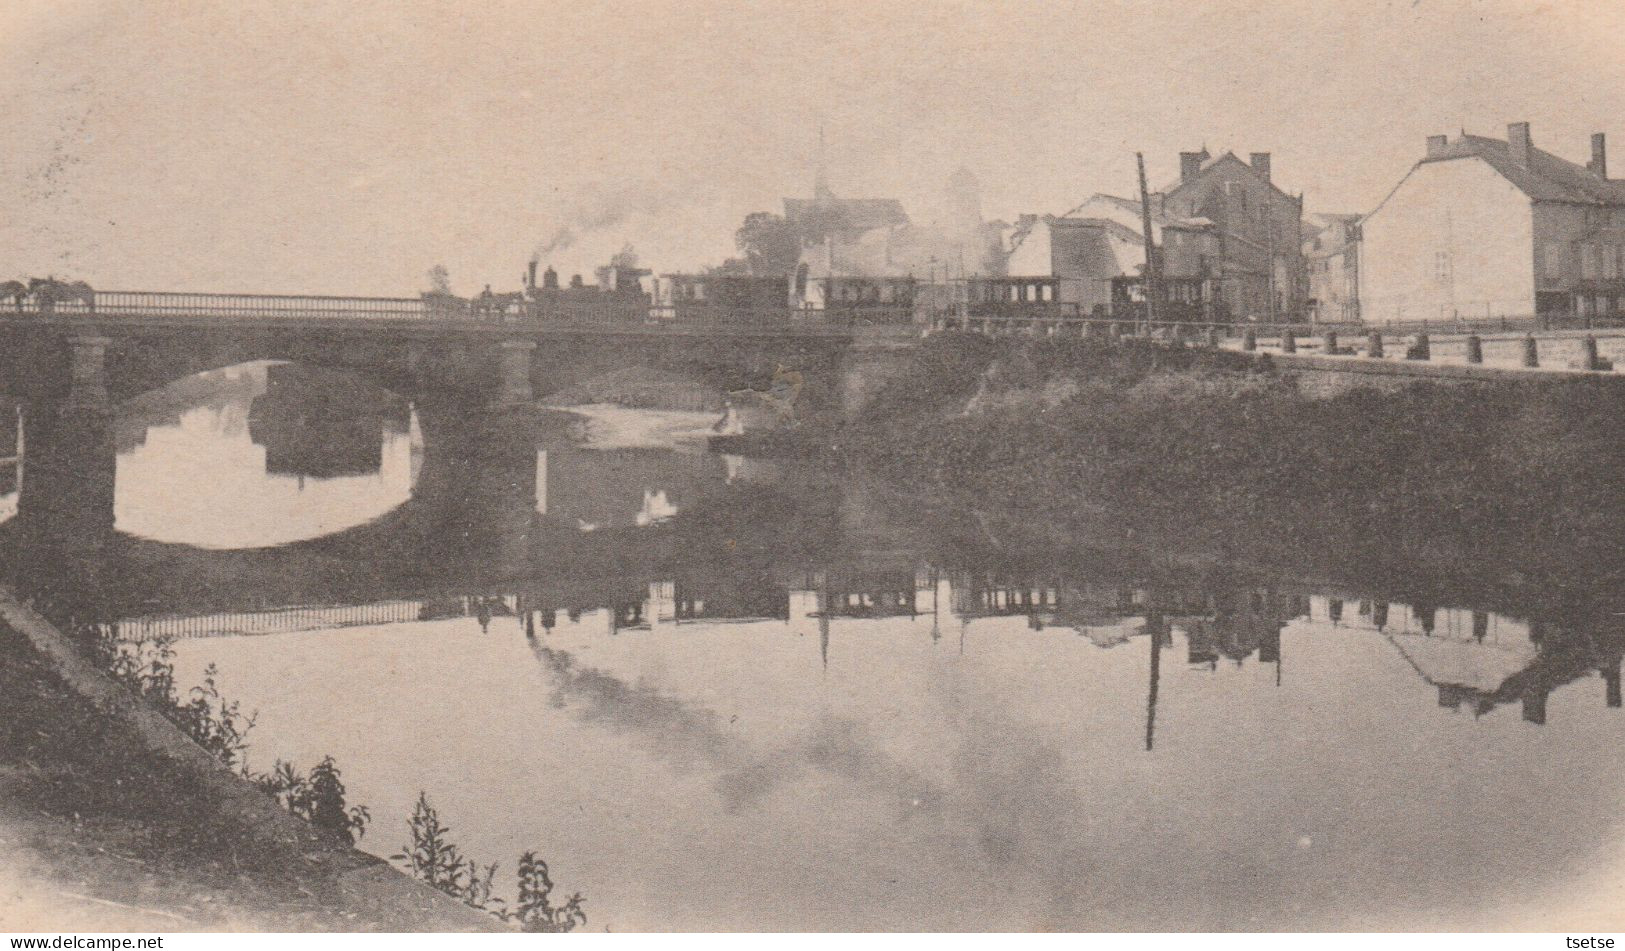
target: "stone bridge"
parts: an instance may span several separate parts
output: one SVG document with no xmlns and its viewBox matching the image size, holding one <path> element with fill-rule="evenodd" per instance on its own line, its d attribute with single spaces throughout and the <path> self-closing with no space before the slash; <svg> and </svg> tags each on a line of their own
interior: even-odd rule
<svg viewBox="0 0 1625 951">
<path fill-rule="evenodd" d="M 455 394 L 467 405 L 519 405 L 611 371 L 639 366 L 680 375 L 721 391 L 770 389 L 776 378 L 792 372 L 800 382 L 797 412 L 823 413 L 852 407 L 880 362 L 919 336 L 904 314 L 876 317 L 836 311 L 676 310 L 629 305 L 545 308 L 533 303 L 447 311 L 417 299 L 166 293 L 109 291 L 83 301 L 0 305 L 0 390 L 16 399 L 93 406 L 119 401 L 191 374 L 251 360 L 273 359 L 353 371 L 413 400 L 430 393 Z"/>
</svg>

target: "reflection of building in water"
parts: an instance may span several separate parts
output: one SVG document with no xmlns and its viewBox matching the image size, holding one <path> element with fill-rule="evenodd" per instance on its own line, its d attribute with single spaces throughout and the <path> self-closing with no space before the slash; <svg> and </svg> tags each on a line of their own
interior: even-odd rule
<svg viewBox="0 0 1625 951">
<path fill-rule="evenodd" d="M 1046 619 L 1051 618 L 1059 602 L 1059 594 L 1054 582 L 1013 580 L 992 575 L 973 576 L 969 573 L 958 573 L 951 580 L 952 612 L 964 622 L 983 617 L 1026 616 L 1030 627 L 1035 630 L 1042 629 Z"/>
<path fill-rule="evenodd" d="M 1142 594 L 1138 589 L 1123 584 L 1070 580 L 1059 582 L 1057 597 L 1057 623 L 1091 623 L 1134 615 L 1138 596 Z"/>
<path fill-rule="evenodd" d="M 828 667 L 832 625 L 835 620 L 874 620 L 890 618 L 916 618 L 925 612 L 932 616 L 932 638 L 940 637 L 937 621 L 937 574 L 930 569 L 880 567 L 869 569 L 835 569 L 810 572 L 795 581 L 789 594 L 792 614 L 817 618 L 823 666 Z"/>
<path fill-rule="evenodd" d="M 916 617 L 923 613 L 921 609 L 922 594 L 928 596 L 935 590 L 930 572 L 923 569 L 880 569 L 869 571 L 834 570 L 815 572 L 804 580 L 798 590 L 817 592 L 819 598 L 818 607 L 813 616 L 833 618 L 859 618 Z"/>
<path fill-rule="evenodd" d="M 784 584 L 763 576 L 748 577 L 729 574 L 721 574 L 700 579 L 679 577 L 673 585 L 673 601 L 675 620 L 679 622 L 705 620 L 728 621 L 789 620 L 789 591 Z"/>
<path fill-rule="evenodd" d="M 790 613 L 790 593 L 784 584 L 764 576 L 750 576 L 722 572 L 701 576 L 681 576 L 676 579 L 650 582 L 645 588 L 629 588 L 602 596 L 596 604 L 579 603 L 572 607 L 572 620 L 577 620 L 582 609 L 605 611 L 605 628 L 613 634 L 631 631 L 657 631 L 665 627 L 693 623 L 743 623 L 770 620 L 788 620 Z M 550 629 L 553 625 L 550 615 L 542 626 Z"/>
<path fill-rule="evenodd" d="M 1546 723 L 1548 698 L 1555 689 L 1598 672 L 1603 680 L 1605 705 L 1620 707 L 1621 631 L 1593 630 L 1582 624 L 1556 624 L 1479 610 L 1313 596 L 1308 617 L 1312 622 L 1381 632 L 1420 676 L 1437 690 L 1438 706 L 1451 710 L 1467 709 L 1478 717 L 1514 700 L 1521 704 L 1523 720 L 1539 725 Z"/>
<path fill-rule="evenodd" d="M 1222 657 L 1239 666 L 1255 653 L 1261 662 L 1279 664 L 1281 659 L 1281 632 L 1287 621 L 1304 613 L 1300 599 L 1265 589 L 1245 589 L 1211 594 L 1209 611 L 1175 622 L 1187 637 L 1187 663 L 1213 669 Z"/>
<path fill-rule="evenodd" d="M 255 443 L 264 447 L 266 471 L 271 474 L 324 478 L 373 474 L 381 470 L 386 434 L 405 435 L 410 425 L 410 405 L 404 400 L 365 381 L 344 374 L 319 372 L 292 364 L 274 364 L 266 369 L 266 392 L 254 398 L 248 417 L 249 435 Z"/>
<path fill-rule="evenodd" d="M 1025 616 L 1030 630 L 1040 631 L 1051 626 L 1067 627 L 1101 647 L 1115 646 L 1147 632 L 1149 619 L 1180 618 L 1205 618 L 1212 610 L 1209 595 L 1201 591 L 1162 587 L 1150 589 L 1115 583 L 1006 577 L 957 573 L 952 580 L 952 612 L 964 623 L 980 618 Z"/>
</svg>

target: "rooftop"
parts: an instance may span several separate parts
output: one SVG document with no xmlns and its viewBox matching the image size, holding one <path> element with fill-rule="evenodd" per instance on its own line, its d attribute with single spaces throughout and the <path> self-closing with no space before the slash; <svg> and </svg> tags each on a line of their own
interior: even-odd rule
<svg viewBox="0 0 1625 951">
<path fill-rule="evenodd" d="M 1558 157 L 1532 145 L 1527 167 L 1514 160 L 1508 141 L 1463 133 L 1459 138 L 1431 150 L 1418 164 L 1429 164 L 1465 158 L 1479 158 L 1493 167 L 1496 171 L 1533 200 L 1571 202 L 1589 204 L 1625 204 L 1625 180 L 1602 178 L 1586 167 Z"/>
</svg>

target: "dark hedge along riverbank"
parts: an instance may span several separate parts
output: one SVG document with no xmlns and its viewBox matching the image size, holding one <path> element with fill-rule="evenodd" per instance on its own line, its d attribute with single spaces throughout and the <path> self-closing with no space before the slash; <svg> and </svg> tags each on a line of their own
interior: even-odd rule
<svg viewBox="0 0 1625 951">
<path fill-rule="evenodd" d="M 1043 527 L 1051 543 L 1065 543 L 1070 532 L 1113 532 L 1307 569 L 1390 573 L 1414 568 L 1507 579 L 1507 584 L 1594 588 L 1620 579 L 1625 511 L 1625 401 L 1615 387 L 1585 382 L 1413 386 L 1402 391 L 1355 390 L 1322 399 L 1302 391 L 1290 374 L 1270 371 L 1237 354 L 1075 341 L 991 340 L 963 334 L 933 337 L 840 435 L 849 462 L 919 497 Z"/>
</svg>

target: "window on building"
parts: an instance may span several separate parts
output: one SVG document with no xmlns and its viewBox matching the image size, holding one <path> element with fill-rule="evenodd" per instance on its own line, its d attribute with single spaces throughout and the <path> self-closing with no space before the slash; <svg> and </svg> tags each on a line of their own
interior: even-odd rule
<svg viewBox="0 0 1625 951">
<path fill-rule="evenodd" d="M 1449 251 L 1437 251 L 1434 256 L 1433 276 L 1436 281 L 1448 281 L 1451 276 L 1451 259 Z"/>
<path fill-rule="evenodd" d="M 1598 275 L 1598 249 L 1596 245 L 1587 244 L 1580 246 L 1580 262 L 1581 278 L 1587 280 L 1595 280 Z"/>
<path fill-rule="evenodd" d="M 1601 277 L 1606 280 L 1614 280 L 1620 276 L 1619 265 L 1619 255 L 1620 249 L 1613 247 L 1602 247 L 1601 252 Z"/>
<path fill-rule="evenodd" d="M 1552 241 L 1546 243 L 1544 250 L 1544 275 L 1549 278 L 1561 278 L 1563 271 L 1563 248 L 1561 242 Z"/>
</svg>

